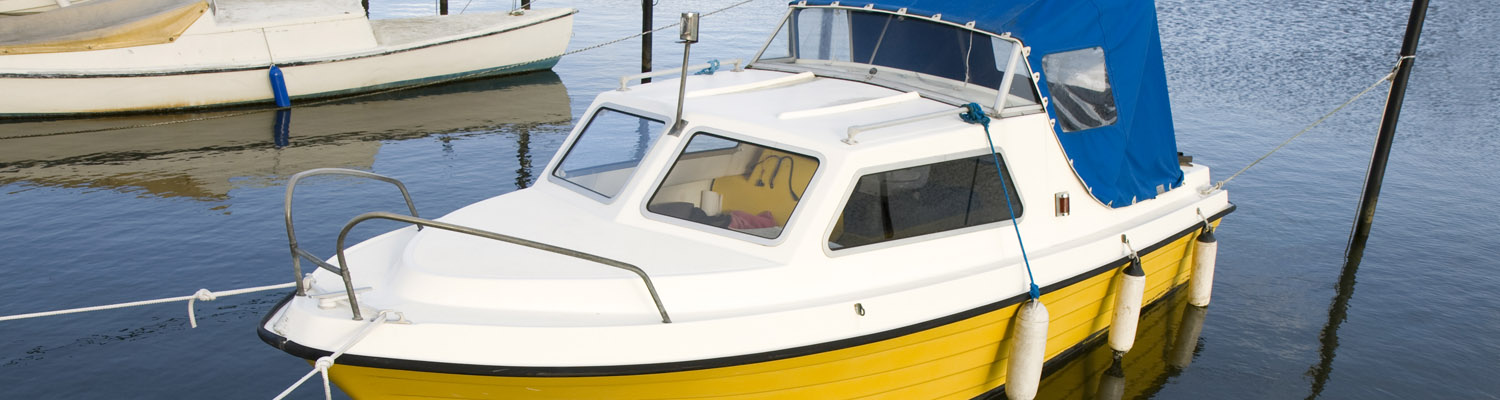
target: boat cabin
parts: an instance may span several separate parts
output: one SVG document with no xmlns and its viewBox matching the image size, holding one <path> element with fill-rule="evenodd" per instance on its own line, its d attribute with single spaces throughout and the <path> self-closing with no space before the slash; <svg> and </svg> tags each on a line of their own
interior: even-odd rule
<svg viewBox="0 0 1500 400">
<path fill-rule="evenodd" d="M 627 87 L 601 95 L 540 184 L 563 187 L 616 212 L 764 246 L 817 243 L 826 254 L 945 233 L 960 233 L 1026 216 L 1031 209 L 1047 218 L 1093 209 L 1055 198 L 1094 197 L 1057 137 L 1072 135 L 1110 136 L 1098 128 L 1122 125 L 1102 45 L 1058 52 L 1030 60 L 1033 50 L 1008 32 L 993 33 L 966 21 L 946 21 L 941 14 L 918 14 L 909 10 L 805 2 L 794 5 L 748 68 L 688 77 L 683 116 L 686 128 L 678 137 L 667 133 L 676 121 L 677 80 Z M 1172 150 L 1171 171 L 1151 191 L 1131 193 L 1130 205 L 1179 185 L 1182 175 Z M 958 116 L 970 102 L 994 118 L 989 128 L 963 122 Z M 1122 206 L 1118 200 L 1101 198 L 1093 204 L 1100 212 Z M 1047 73 L 1032 73 L 1034 63 Z"/>
</svg>

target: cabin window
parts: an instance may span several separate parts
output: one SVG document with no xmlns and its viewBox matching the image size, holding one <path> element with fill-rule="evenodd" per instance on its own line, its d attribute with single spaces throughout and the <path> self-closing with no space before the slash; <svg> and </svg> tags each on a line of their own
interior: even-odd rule
<svg viewBox="0 0 1500 400">
<path fill-rule="evenodd" d="M 1042 66 L 1047 86 L 1051 94 L 1051 103 L 1063 132 L 1072 132 L 1112 125 L 1119 118 L 1107 71 L 1104 52 L 1101 46 L 1083 49 L 1050 54 L 1043 57 Z"/>
<path fill-rule="evenodd" d="M 607 108 L 600 108 L 565 154 L 552 174 L 556 177 L 608 198 L 616 196 L 630 178 L 651 145 L 660 134 L 664 126 L 662 121 Z"/>
<path fill-rule="evenodd" d="M 1002 162 L 1006 190 L 1002 190 L 994 159 L 990 154 L 865 175 L 859 178 L 829 238 L 829 248 L 836 250 L 931 234 L 1011 219 L 1005 194 L 1009 192 L 1009 202 L 1018 218 L 1022 213 L 1021 203 L 1008 170 Z"/>
<path fill-rule="evenodd" d="M 667 174 L 660 187 L 647 204 L 647 210 L 653 213 L 766 238 L 778 237 L 799 202 L 819 164 L 813 157 L 700 132 L 694 135 Z"/>
</svg>

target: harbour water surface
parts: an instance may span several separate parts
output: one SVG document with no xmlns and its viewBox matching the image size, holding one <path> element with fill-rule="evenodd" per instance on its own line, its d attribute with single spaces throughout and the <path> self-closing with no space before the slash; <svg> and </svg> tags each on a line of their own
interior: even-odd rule
<svg viewBox="0 0 1500 400">
<path fill-rule="evenodd" d="M 1500 276 L 1500 176 L 1492 162 L 1500 147 L 1500 46 L 1500 0 L 1434 1 L 1427 22 L 1370 242 L 1354 276 L 1344 276 L 1346 243 L 1384 99 L 1384 86 L 1226 186 L 1239 209 L 1223 223 L 1214 303 L 1203 313 L 1174 300 L 1147 311 L 1140 340 L 1119 371 L 1109 371 L 1106 349 L 1087 354 L 1045 379 L 1042 398 L 1097 398 L 1118 391 L 1126 398 L 1195 399 L 1500 398 Z M 459 83 L 293 110 L 289 137 L 275 136 L 270 113 L 156 127 L 72 135 L 24 136 L 188 118 L 182 115 L 0 124 L 0 316 L 289 282 L 291 276 L 282 216 L 283 184 L 291 174 L 315 167 L 357 167 L 406 181 L 422 214 L 435 216 L 530 184 L 594 96 L 639 69 L 639 39 L 567 56 L 550 72 Z M 1228 0 L 1157 0 L 1180 149 L 1224 179 L 1388 72 L 1393 67 L 1410 4 L 1404 1 L 1346 0 L 1287 2 Z M 181 303 L 0 323 L 0 399 L 271 398 L 309 370 L 309 364 L 263 344 L 254 333 L 259 319 L 284 293 L 267 292 L 197 304 L 199 327 L 191 330 Z M 405 207 L 386 185 L 327 178 L 298 191 L 298 228 L 302 245 L 331 254 L 338 227 L 357 213 Z M 705 18 L 693 61 L 751 57 L 785 9 L 785 2 L 764 0 Z M 579 7 L 571 50 L 627 36 L 639 28 L 639 2 L 538 0 L 537 7 Z M 678 12 L 717 10 L 729 1 L 659 1 L 656 25 L 674 23 Z M 432 13 L 429 1 L 374 0 L 374 17 Z M 670 68 L 682 56 L 673 29 L 656 38 L 656 68 Z M 508 9 L 512 4 L 481 0 L 452 9 Z M 295 393 L 300 398 L 322 398 L 312 383 Z M 365 238 L 395 226 L 387 224 L 355 232 Z"/>
</svg>

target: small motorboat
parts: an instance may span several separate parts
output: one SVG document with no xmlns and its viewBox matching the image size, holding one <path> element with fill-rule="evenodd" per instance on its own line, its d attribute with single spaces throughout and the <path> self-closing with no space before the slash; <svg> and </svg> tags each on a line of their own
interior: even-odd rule
<svg viewBox="0 0 1500 400">
<path fill-rule="evenodd" d="M 0 18 L 0 94 L 0 119 L 185 109 L 273 102 L 284 107 L 294 100 L 338 96 L 437 81 L 516 73 L 549 68 L 557 62 L 570 39 L 573 9 L 541 9 L 370 20 L 357 0 L 98 0 L 38 14 Z"/>
<path fill-rule="evenodd" d="M 354 398 L 971 398 L 1006 391 L 1011 398 L 1028 398 L 1043 370 L 1109 338 L 1112 350 L 1128 352 L 1143 307 L 1187 286 L 1195 305 L 1206 305 L 1213 226 L 1234 209 L 1226 192 L 1211 185 L 1209 168 L 1177 152 L 1153 2 L 1133 0 L 918 1 L 891 2 L 794 2 L 778 30 L 746 67 L 707 68 L 701 75 L 630 85 L 647 74 L 623 77 L 619 89 L 599 94 L 534 186 L 461 208 L 436 219 L 382 212 L 365 213 L 344 226 L 332 259 L 297 246 L 290 202 L 299 180 L 322 173 L 366 174 L 320 169 L 290 179 L 286 217 L 298 289 L 268 313 L 259 330 L 262 340 L 287 353 L 330 367 L 331 379 Z M 369 220 L 396 220 L 412 225 L 345 247 L 347 233 Z M 305 261 L 318 270 L 303 276 Z"/>
</svg>

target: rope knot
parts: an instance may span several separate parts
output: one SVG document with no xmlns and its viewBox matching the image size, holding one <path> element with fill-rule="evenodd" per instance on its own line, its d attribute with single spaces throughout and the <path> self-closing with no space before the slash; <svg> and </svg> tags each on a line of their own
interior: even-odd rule
<svg viewBox="0 0 1500 400">
<path fill-rule="evenodd" d="M 201 288 L 188 299 L 188 312 L 191 328 L 196 328 L 197 326 L 195 311 L 195 301 L 214 301 L 218 297 L 213 293 L 205 288 Z"/>
<path fill-rule="evenodd" d="M 314 365 L 316 369 L 325 373 L 330 367 L 334 365 L 334 361 L 331 357 L 325 356 L 319 358 L 315 361 Z"/>
<path fill-rule="evenodd" d="M 965 105 L 969 111 L 960 114 L 961 119 L 966 123 L 979 124 L 987 127 L 991 120 L 989 116 L 985 114 L 979 104 L 971 102 Z"/>
<path fill-rule="evenodd" d="M 700 70 L 694 73 L 694 75 L 713 75 L 720 67 L 720 63 L 717 59 L 713 59 L 708 62 L 709 63 L 709 67 Z"/>
</svg>

